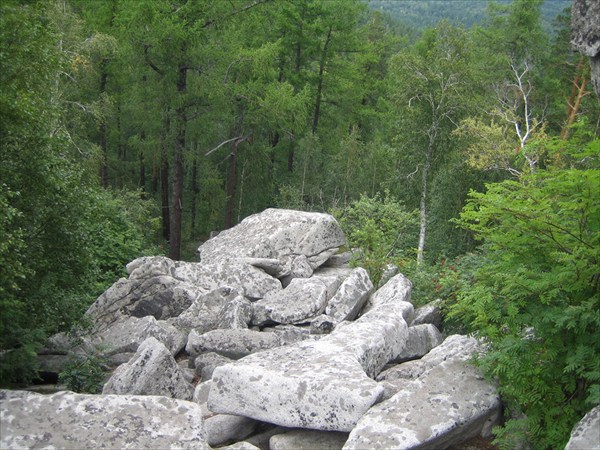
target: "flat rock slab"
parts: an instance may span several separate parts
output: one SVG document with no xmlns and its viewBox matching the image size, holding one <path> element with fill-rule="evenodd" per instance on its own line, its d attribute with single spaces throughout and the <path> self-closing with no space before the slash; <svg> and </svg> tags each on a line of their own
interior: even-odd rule
<svg viewBox="0 0 600 450">
<path fill-rule="evenodd" d="M 344 449 L 386 448 L 403 449 L 427 448 L 432 449 L 444 449 L 463 442 L 479 435 L 487 435 L 499 417 L 501 407 L 499 397 L 495 386 L 484 379 L 479 369 L 465 361 L 467 357 L 467 349 L 463 347 L 464 352 L 457 352 L 440 361 L 431 357 L 430 365 L 413 379 L 406 378 L 401 380 L 395 395 L 370 409 L 360 420 L 350 435 Z M 460 339 L 454 338 L 446 348 L 453 349 Z M 469 337 L 461 342 L 468 344 Z"/>
<path fill-rule="evenodd" d="M 384 389 L 371 378 L 391 359 L 401 352 L 408 333 L 408 328 L 403 317 L 403 310 L 413 305 L 403 302 L 376 309 L 354 322 L 338 328 L 331 334 L 317 341 L 305 341 L 292 345 L 269 350 L 243 358 L 235 363 L 217 367 L 213 373 L 213 381 L 208 400 L 208 406 L 213 412 L 246 416 L 259 420 L 284 426 L 323 430 L 350 431 L 362 415 L 381 398 Z"/>
<path fill-rule="evenodd" d="M 313 269 L 325 262 L 339 247 L 345 244 L 345 237 L 336 220 L 330 215 L 326 214 L 280 209 L 268 209 L 260 213 L 247 217 L 241 223 L 230 229 L 222 232 L 199 247 L 198 251 L 202 262 L 214 262 L 247 258 L 277 259 L 284 265 L 288 261 L 290 256 L 299 255 L 305 255 L 308 262 Z"/>
<path fill-rule="evenodd" d="M 98 448 L 131 449 L 210 449 L 207 442 L 200 406 L 191 402 L 155 396 L 88 395 L 62 392 L 48 396 L 29 392 L 0 390 L 0 449 L 33 448 L 60 448 L 69 449 Z"/>
<path fill-rule="evenodd" d="M 355 268 L 352 272 L 341 284 L 334 296 L 330 299 L 325 310 L 326 314 L 338 321 L 350 320 L 354 320 L 362 308 L 373 291 L 373 285 L 366 270 L 362 268 Z"/>
</svg>

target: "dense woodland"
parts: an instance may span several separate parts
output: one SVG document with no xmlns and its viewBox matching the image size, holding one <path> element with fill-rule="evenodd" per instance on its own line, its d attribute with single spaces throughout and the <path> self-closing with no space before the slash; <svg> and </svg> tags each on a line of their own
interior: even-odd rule
<svg viewBox="0 0 600 450">
<path fill-rule="evenodd" d="M 194 260 L 196 247 L 213 231 L 231 227 L 247 216 L 272 206 L 333 213 L 338 218 L 352 247 L 363 249 L 357 260 L 377 280 L 385 264 L 394 263 L 413 280 L 417 305 L 441 297 L 445 310 L 447 331 L 474 332 L 490 341 L 490 352 L 478 362 L 487 374 L 499 380 L 509 421 L 496 433 L 502 448 L 515 448 L 516 440 L 527 441 L 535 448 L 562 448 L 574 423 L 600 400 L 599 292 L 600 188 L 600 104 L 591 87 L 588 60 L 571 50 L 569 9 L 544 28 L 540 14 L 541 0 L 516 0 L 490 6 L 479 24 L 467 29 L 444 20 L 419 31 L 354 0 L 104 0 L 2 1 L 0 15 L 0 373 L 3 385 L 35 376 L 35 353 L 50 334 L 86 325 L 79 320 L 88 305 L 120 275 L 126 262 L 145 254 L 164 254 L 174 259 Z"/>
</svg>

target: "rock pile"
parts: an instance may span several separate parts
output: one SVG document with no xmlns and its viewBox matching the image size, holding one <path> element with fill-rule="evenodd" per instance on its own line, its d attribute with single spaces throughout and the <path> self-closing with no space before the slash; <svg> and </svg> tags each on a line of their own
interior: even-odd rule
<svg viewBox="0 0 600 450">
<path fill-rule="evenodd" d="M 200 263 L 178 262 L 162 257 L 143 257 L 128 264 L 129 278 L 116 281 L 85 313 L 93 328 L 74 345 L 63 334 L 52 337 L 47 353 L 82 354 L 91 349 L 101 352 L 118 366 L 104 386 L 102 395 L 88 396 L 62 392 L 50 397 L 6 391 L 0 395 L 2 414 L 1 448 L 41 446 L 90 447 L 104 438 L 114 447 L 205 447 L 232 444 L 229 448 L 295 449 L 300 448 L 445 448 L 481 434 L 487 435 L 500 414 L 500 403 L 495 389 L 467 361 L 480 348 L 476 340 L 463 336 L 442 337 L 438 329 L 440 317 L 436 304 L 415 310 L 411 301 L 411 283 L 404 275 L 390 273 L 387 282 L 376 291 L 365 269 L 347 267 L 348 255 L 335 255 L 346 241 L 335 219 L 325 214 L 271 209 L 250 217 L 199 247 Z M 22 418 L 26 411 L 37 421 Z M 144 440 L 157 435 L 157 442 Z"/>
</svg>

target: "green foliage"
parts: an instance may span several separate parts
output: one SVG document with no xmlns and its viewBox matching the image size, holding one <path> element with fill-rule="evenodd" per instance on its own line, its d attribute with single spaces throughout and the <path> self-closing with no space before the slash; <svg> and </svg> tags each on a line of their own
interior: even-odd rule
<svg viewBox="0 0 600 450">
<path fill-rule="evenodd" d="M 59 373 L 59 383 L 64 384 L 70 390 L 74 392 L 81 393 L 97 394 L 101 392 L 106 378 L 106 360 L 98 354 L 93 353 L 82 356 L 72 356 L 70 361 L 64 369 Z"/>
<path fill-rule="evenodd" d="M 408 212 L 402 204 L 387 192 L 383 198 L 379 193 L 373 197 L 361 196 L 360 200 L 354 201 L 347 207 L 333 212 L 345 233 L 349 247 L 359 249 L 355 263 L 368 271 L 372 280 L 375 285 L 379 282 L 384 268 L 389 264 L 395 264 L 402 269 L 413 259 L 418 230 L 418 211 Z"/>
<path fill-rule="evenodd" d="M 487 375 L 499 380 L 501 394 L 515 415 L 525 414 L 518 425 L 509 423 L 509 428 L 498 433 L 499 440 L 507 438 L 516 427 L 525 429 L 525 438 L 536 448 L 562 448 L 574 423 L 592 406 L 599 403 L 600 363 L 600 342 L 597 338 L 600 327 L 600 306 L 598 262 L 600 258 L 600 206 L 597 200 L 600 176 L 600 141 L 596 138 L 582 144 L 581 140 L 549 142 L 548 151 L 560 150 L 560 164 L 521 177 L 518 181 L 510 180 L 488 185 L 485 193 L 472 192 L 470 201 L 461 215 L 460 225 L 474 232 L 483 242 L 481 261 L 472 274 L 471 283 L 462 283 L 450 315 L 490 342 L 490 351 L 480 359 L 479 363 Z"/>
</svg>

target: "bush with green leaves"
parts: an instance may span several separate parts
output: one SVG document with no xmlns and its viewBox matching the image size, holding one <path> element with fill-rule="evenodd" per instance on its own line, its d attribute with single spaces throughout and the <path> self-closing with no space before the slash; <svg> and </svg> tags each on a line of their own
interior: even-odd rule
<svg viewBox="0 0 600 450">
<path fill-rule="evenodd" d="M 347 207 L 333 212 L 345 233 L 349 247 L 360 249 L 354 263 L 366 269 L 374 283 L 378 283 L 386 265 L 395 264 L 402 269 L 411 264 L 414 259 L 418 233 L 418 211 L 407 211 L 402 203 L 386 192 L 383 196 L 377 193 L 374 197 L 363 196 L 358 200 L 353 202 Z"/>
<path fill-rule="evenodd" d="M 59 373 L 59 383 L 63 384 L 70 390 L 74 392 L 81 393 L 97 394 L 101 392 L 103 386 L 106 378 L 106 360 L 98 354 L 93 353 L 82 356 L 79 355 L 71 357 L 70 361 L 64 369 Z"/>
<path fill-rule="evenodd" d="M 474 232 L 483 243 L 472 272 L 463 276 L 450 315 L 487 341 L 491 349 L 477 361 L 487 375 L 499 381 L 499 390 L 513 418 L 503 427 L 495 430 L 501 448 L 514 448 L 516 432 L 534 448 L 563 448 L 574 424 L 592 407 L 600 403 L 600 294 L 600 204 L 597 199 L 600 188 L 600 140 L 592 136 L 586 140 L 550 141 L 545 143 L 557 163 L 514 180 L 488 185 L 485 193 L 472 192 L 458 224 Z"/>
</svg>

